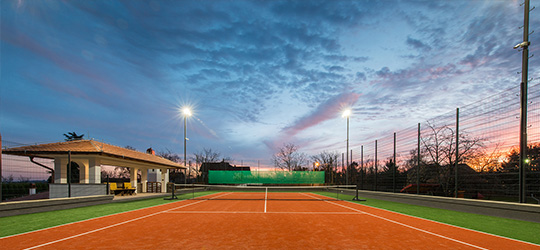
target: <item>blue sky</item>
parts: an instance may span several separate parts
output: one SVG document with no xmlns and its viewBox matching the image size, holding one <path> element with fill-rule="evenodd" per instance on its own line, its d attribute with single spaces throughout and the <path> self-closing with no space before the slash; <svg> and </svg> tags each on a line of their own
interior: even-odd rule
<svg viewBox="0 0 540 250">
<path fill-rule="evenodd" d="M 179 110 L 186 105 L 192 106 L 194 115 L 188 121 L 188 154 L 210 148 L 239 162 L 254 166 L 258 160 L 269 165 L 272 154 L 285 143 L 294 143 L 309 156 L 324 150 L 345 152 L 346 122 L 340 113 L 346 108 L 352 108 L 350 137 L 353 151 L 368 138 L 404 128 L 517 85 L 520 81 L 521 53 L 511 48 L 522 40 L 523 10 L 521 1 L 473 0 L 437 1 L 300 1 L 103 1 L 49 1 L 3 0 L 1 4 L 0 63 L 0 131 L 4 140 L 25 143 L 53 142 L 63 140 L 62 134 L 72 131 L 119 146 L 132 146 L 142 151 L 151 146 L 158 151 L 169 150 L 183 154 L 183 119 Z M 538 77 L 539 56 L 530 59 L 529 77 Z M 540 41 L 535 33 L 531 38 L 530 54 L 534 54 Z M 531 15 L 531 30 L 537 29 L 540 23 L 536 10 Z M 531 7 L 539 4 L 532 0 Z"/>
</svg>

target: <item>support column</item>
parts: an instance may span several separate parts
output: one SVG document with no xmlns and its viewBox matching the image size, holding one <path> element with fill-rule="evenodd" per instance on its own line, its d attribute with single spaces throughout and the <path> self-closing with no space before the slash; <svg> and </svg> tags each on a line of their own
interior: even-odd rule
<svg viewBox="0 0 540 250">
<path fill-rule="evenodd" d="M 56 157 L 54 161 L 54 167 L 55 173 L 54 175 L 55 183 L 67 183 L 67 163 L 68 165 L 67 158 L 65 157 Z"/>
<path fill-rule="evenodd" d="M 133 188 L 135 188 L 136 190 L 135 192 L 138 193 L 139 193 L 140 190 L 137 190 L 138 188 L 137 187 L 137 174 L 139 169 L 134 167 L 130 167 L 130 182 Z"/>
<path fill-rule="evenodd" d="M 162 171 L 165 173 L 162 173 L 162 186 L 161 191 L 162 193 L 166 193 L 167 191 L 167 185 L 169 181 L 169 169 L 166 169 Z"/>
<path fill-rule="evenodd" d="M 92 158 L 90 160 L 89 158 L 88 169 L 89 167 L 88 174 L 88 183 L 101 183 L 101 161 L 100 159 Z"/>
<path fill-rule="evenodd" d="M 146 193 L 147 191 L 148 175 L 149 169 L 144 169 L 142 170 L 141 171 L 141 178 L 142 188 L 141 192 Z"/>
</svg>

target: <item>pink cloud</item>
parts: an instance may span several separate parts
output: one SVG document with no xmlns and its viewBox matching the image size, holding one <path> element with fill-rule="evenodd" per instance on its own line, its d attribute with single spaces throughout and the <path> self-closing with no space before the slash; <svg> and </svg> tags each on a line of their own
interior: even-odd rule
<svg viewBox="0 0 540 250">
<path fill-rule="evenodd" d="M 343 110 L 347 108 L 351 108 L 357 102 L 361 95 L 361 94 L 348 92 L 350 93 L 343 93 L 334 97 L 319 105 L 314 111 L 307 115 L 298 119 L 291 125 L 282 129 L 281 134 L 275 141 L 265 141 L 265 143 L 269 148 L 273 149 L 280 146 L 294 136 L 302 131 L 319 124 L 327 120 L 340 116 Z"/>
</svg>

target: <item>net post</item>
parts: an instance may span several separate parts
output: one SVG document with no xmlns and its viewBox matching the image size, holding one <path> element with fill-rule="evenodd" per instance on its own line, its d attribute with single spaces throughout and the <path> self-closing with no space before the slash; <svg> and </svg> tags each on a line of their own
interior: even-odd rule
<svg viewBox="0 0 540 250">
<path fill-rule="evenodd" d="M 174 182 L 170 184 L 171 186 L 171 197 L 169 198 L 164 198 L 164 200 L 174 200 L 179 198 L 175 195 L 175 190 L 176 188 Z"/>
<path fill-rule="evenodd" d="M 358 180 L 356 184 L 356 188 L 355 192 L 356 190 L 356 194 L 355 197 L 351 200 L 356 201 L 366 201 L 365 199 L 361 199 L 358 197 L 358 193 L 359 187 Z"/>
</svg>

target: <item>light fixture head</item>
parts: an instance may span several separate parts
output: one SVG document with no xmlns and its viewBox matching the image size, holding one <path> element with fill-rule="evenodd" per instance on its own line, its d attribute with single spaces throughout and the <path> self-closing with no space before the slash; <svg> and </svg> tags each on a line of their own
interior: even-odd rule
<svg viewBox="0 0 540 250">
<path fill-rule="evenodd" d="M 349 117 L 351 114 L 351 110 L 349 109 L 347 109 L 343 111 L 342 117 Z"/>
<path fill-rule="evenodd" d="M 529 41 L 525 41 L 523 42 L 518 44 L 513 47 L 515 49 L 527 47 L 531 44 L 530 43 Z"/>
<path fill-rule="evenodd" d="M 192 115 L 191 111 L 188 107 L 184 107 L 186 108 L 183 108 L 182 113 L 185 114 L 183 115 L 188 117 Z"/>
</svg>

